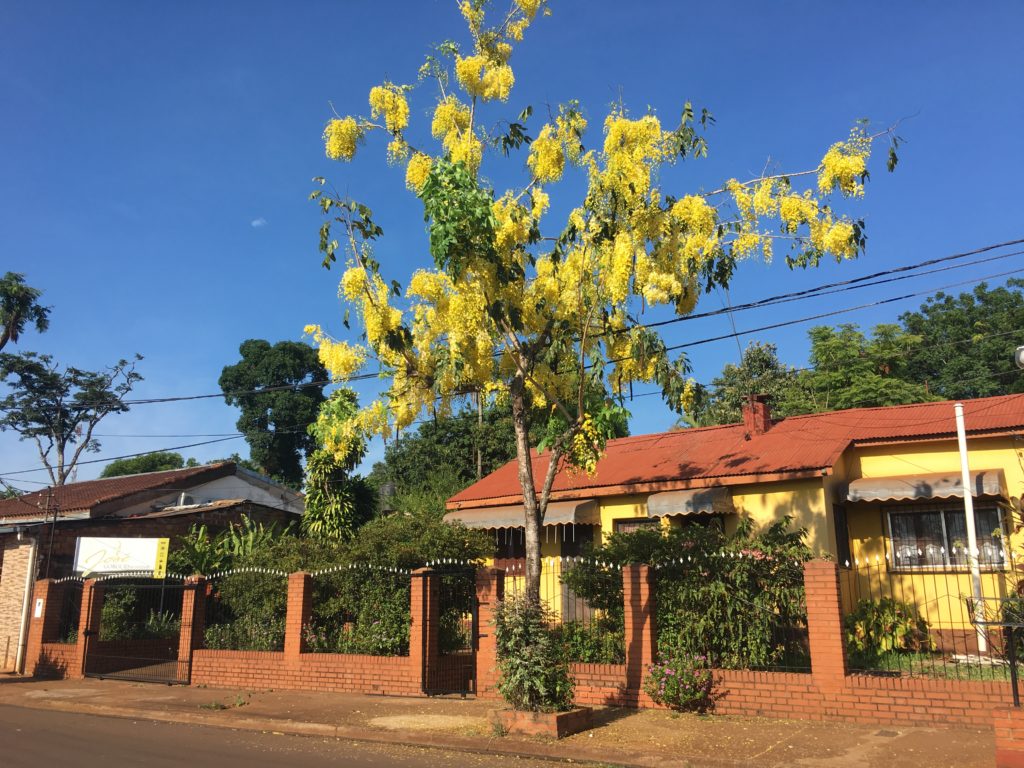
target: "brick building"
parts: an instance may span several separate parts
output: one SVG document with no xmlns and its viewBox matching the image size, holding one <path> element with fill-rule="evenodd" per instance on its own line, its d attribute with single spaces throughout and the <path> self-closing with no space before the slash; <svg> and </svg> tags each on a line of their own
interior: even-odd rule
<svg viewBox="0 0 1024 768">
<path fill-rule="evenodd" d="M 229 461 L 197 467 L 80 482 L 0 501 L 0 666 L 4 670 L 19 668 L 22 661 L 33 582 L 38 578 L 58 578 L 71 575 L 77 539 L 81 536 L 112 537 L 174 537 L 183 535 L 193 523 L 206 524 L 212 532 L 222 530 L 246 515 L 257 522 L 286 524 L 297 519 L 303 510 L 302 495 Z"/>
</svg>

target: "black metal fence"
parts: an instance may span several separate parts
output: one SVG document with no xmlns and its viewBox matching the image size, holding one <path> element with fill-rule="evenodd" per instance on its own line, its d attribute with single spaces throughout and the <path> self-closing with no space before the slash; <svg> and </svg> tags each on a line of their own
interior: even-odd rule
<svg viewBox="0 0 1024 768">
<path fill-rule="evenodd" d="M 970 573 L 966 568 L 898 567 L 885 559 L 858 561 L 839 570 L 848 664 L 851 671 L 879 675 L 957 679 L 1010 680 L 1006 630 L 977 622 L 969 603 L 974 590 Z M 981 591 L 990 605 L 1000 604 L 998 599 L 1014 592 L 1011 573 L 1001 567 L 987 566 L 981 571 Z"/>
<path fill-rule="evenodd" d="M 625 662 L 624 610 L 621 567 L 610 563 L 603 563 L 582 557 L 543 557 L 541 576 L 541 600 L 548 612 L 552 633 L 562 648 L 566 661 L 584 663 L 620 664 Z M 506 580 L 506 594 L 521 594 L 525 588 L 524 566 L 508 569 Z M 589 599 L 579 595 L 573 585 L 589 595 Z"/>
<path fill-rule="evenodd" d="M 56 637 L 46 638 L 46 642 L 76 643 L 78 639 L 83 589 L 83 580 L 72 577 L 56 581 L 54 586 L 59 586 L 60 611 Z"/>
<path fill-rule="evenodd" d="M 305 650 L 312 653 L 341 653 L 386 656 L 405 656 L 409 654 L 411 614 L 410 595 L 411 576 L 407 570 L 356 564 L 324 569 L 311 574 L 312 604 L 310 620 L 303 629 L 303 642 Z"/>
<path fill-rule="evenodd" d="M 171 683 L 187 683 L 189 679 L 188 660 L 179 660 L 180 627 L 184 592 L 188 587 L 179 579 L 164 579 L 115 577 L 97 580 L 97 588 L 102 591 L 100 614 L 96 636 L 88 645 L 85 661 L 85 675 L 95 677 Z"/>
<path fill-rule="evenodd" d="M 211 576 L 206 583 L 204 636 L 203 644 L 206 649 L 226 650 L 281 651 L 284 647 L 288 592 L 287 573 L 273 570 L 249 568 L 229 571 Z"/>
<path fill-rule="evenodd" d="M 438 645 L 438 657 L 429 663 L 425 685 L 426 692 L 430 694 L 457 694 L 465 696 L 476 692 L 476 652 L 478 640 L 477 626 L 478 614 L 476 599 L 476 566 L 472 564 L 444 563 L 431 565 L 435 572 L 437 608 L 436 612 Z"/>
</svg>

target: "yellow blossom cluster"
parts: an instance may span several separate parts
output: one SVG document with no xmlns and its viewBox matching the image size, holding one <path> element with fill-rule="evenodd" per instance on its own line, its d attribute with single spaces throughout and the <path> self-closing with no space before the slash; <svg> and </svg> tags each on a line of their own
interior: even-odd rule
<svg viewBox="0 0 1024 768">
<path fill-rule="evenodd" d="M 339 119 L 333 119 L 328 122 L 323 134 L 327 156 L 332 159 L 339 160 L 352 160 L 356 151 L 356 145 L 363 135 L 363 130 L 354 118 L 347 117 Z"/>
<path fill-rule="evenodd" d="M 468 95 L 488 101 L 496 100 L 506 101 L 514 84 L 514 73 L 507 63 L 496 63 L 489 61 L 487 57 L 481 54 L 457 58 L 455 66 L 456 78 Z"/>
<path fill-rule="evenodd" d="M 369 272 L 362 264 L 353 264 L 345 271 L 340 282 L 339 295 L 359 307 L 365 329 L 368 342 L 373 349 L 383 343 L 387 335 L 401 325 L 402 311 L 389 305 L 390 289 L 378 274 Z"/>
<path fill-rule="evenodd" d="M 557 134 L 557 129 L 551 125 L 545 125 L 531 144 L 527 164 L 536 180 L 541 183 L 545 183 L 557 181 L 561 178 L 564 171 L 565 157 L 562 143 Z"/>
<path fill-rule="evenodd" d="M 401 138 L 396 136 L 388 145 L 387 150 L 387 160 L 389 164 L 397 164 L 403 161 L 408 157 L 409 151 L 409 145 Z"/>
<path fill-rule="evenodd" d="M 317 325 L 307 325 L 304 330 L 305 334 L 311 336 L 318 346 L 318 356 L 321 363 L 334 380 L 344 381 L 348 379 L 363 366 L 367 358 L 367 352 L 364 347 L 333 339 Z"/>
<path fill-rule="evenodd" d="M 861 180 L 866 170 L 866 164 L 871 148 L 871 142 L 862 129 L 855 127 L 847 141 L 837 143 L 832 145 L 823 158 L 818 173 L 818 189 L 821 194 L 828 194 L 838 187 L 842 194 L 847 197 L 862 196 L 865 190 Z"/>
<path fill-rule="evenodd" d="M 584 472 L 592 476 L 596 473 L 597 464 L 604 451 L 606 441 L 602 437 L 591 416 L 587 413 L 578 425 L 566 453 L 566 460 L 570 467 Z"/>
<path fill-rule="evenodd" d="M 669 159 L 665 143 L 666 137 L 656 116 L 646 115 L 636 120 L 629 119 L 620 111 L 615 111 L 605 119 L 604 170 L 600 171 L 592 165 L 592 176 L 597 175 L 598 185 L 619 198 L 624 206 L 633 207 L 651 191 L 651 174 L 654 166 Z"/>
<path fill-rule="evenodd" d="M 327 409 L 322 410 L 318 416 L 314 429 L 325 450 L 340 463 L 345 462 L 353 450 L 370 437 L 377 436 L 390 437 L 390 429 L 387 407 L 379 400 L 366 407 L 357 411 L 352 418 L 342 420 L 334 419 Z"/>
<path fill-rule="evenodd" d="M 385 129 L 392 133 L 397 133 L 405 129 L 409 122 L 409 107 L 402 88 L 393 84 L 388 83 L 382 86 L 373 87 L 369 94 L 369 101 L 372 117 L 376 118 L 382 115 L 385 121 Z"/>
<path fill-rule="evenodd" d="M 417 193 L 422 189 L 432 168 L 432 159 L 428 155 L 417 152 L 412 155 L 408 162 L 406 172 L 406 184 L 409 189 Z"/>
</svg>

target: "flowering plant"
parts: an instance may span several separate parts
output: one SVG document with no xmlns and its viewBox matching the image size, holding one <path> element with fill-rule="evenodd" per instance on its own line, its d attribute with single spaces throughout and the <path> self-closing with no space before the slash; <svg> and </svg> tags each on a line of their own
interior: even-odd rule
<svg viewBox="0 0 1024 768">
<path fill-rule="evenodd" d="M 657 662 L 648 665 L 648 673 L 643 685 L 644 691 L 657 703 L 676 710 L 705 712 L 712 706 L 714 682 L 713 674 L 706 656 L 675 652 L 660 653 Z"/>
</svg>

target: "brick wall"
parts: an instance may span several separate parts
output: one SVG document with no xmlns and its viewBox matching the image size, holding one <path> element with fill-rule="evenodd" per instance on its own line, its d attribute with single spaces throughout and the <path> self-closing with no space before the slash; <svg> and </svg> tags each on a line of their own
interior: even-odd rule
<svg viewBox="0 0 1024 768">
<path fill-rule="evenodd" d="M 15 535 L 2 537 L 3 555 L 3 567 L 0 571 L 0 670 L 9 671 L 14 669 L 17 653 L 23 609 L 26 578 L 30 560 L 31 542 L 27 540 L 19 541 Z"/>
</svg>

